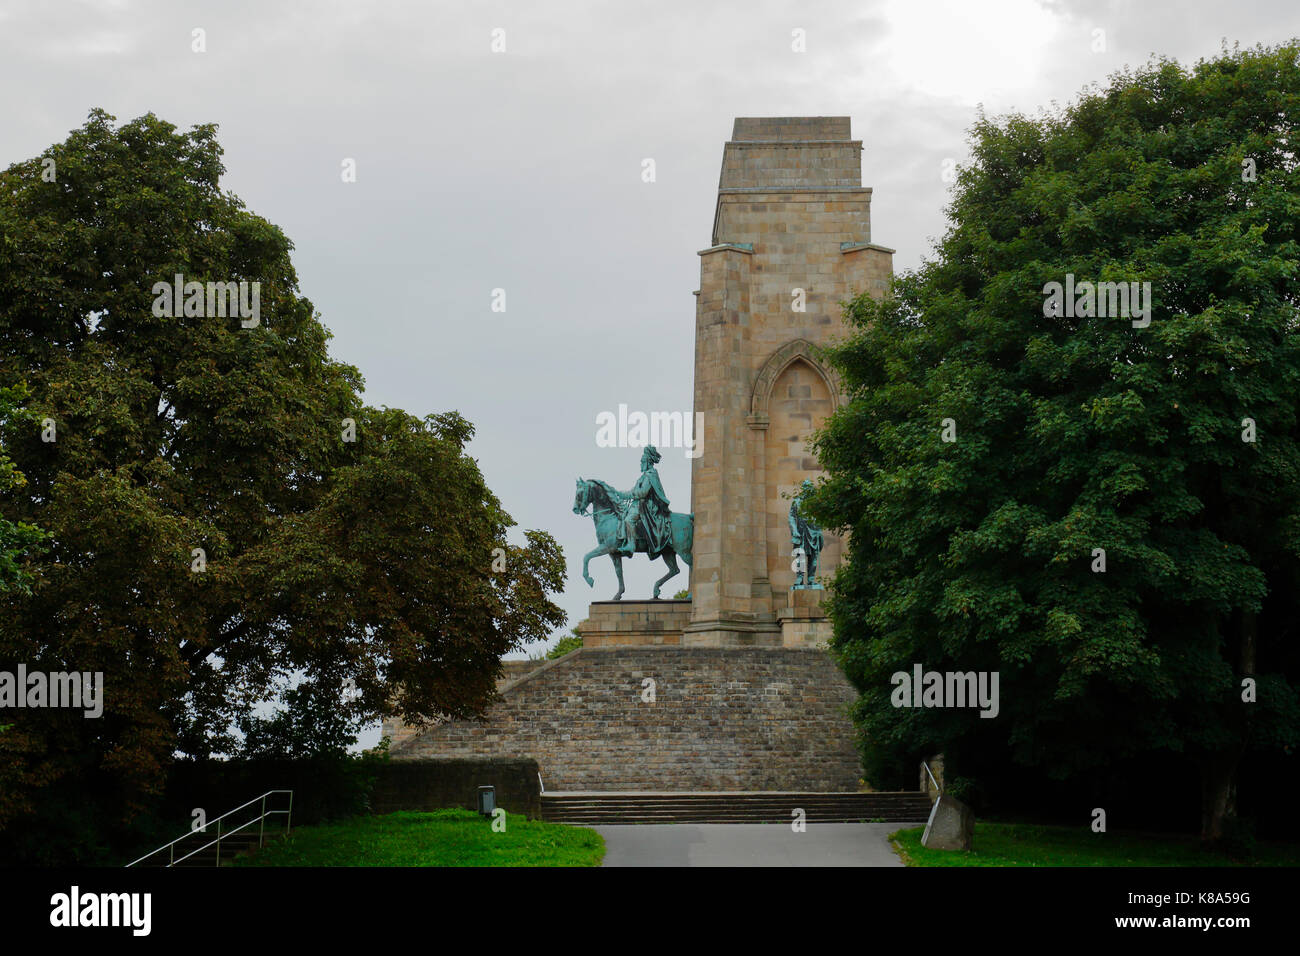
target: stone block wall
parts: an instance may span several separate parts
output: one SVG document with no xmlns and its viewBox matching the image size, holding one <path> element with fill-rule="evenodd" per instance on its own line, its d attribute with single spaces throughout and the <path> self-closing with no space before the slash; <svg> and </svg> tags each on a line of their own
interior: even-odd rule
<svg viewBox="0 0 1300 956">
<path fill-rule="evenodd" d="M 502 660 L 501 665 L 502 670 L 496 681 L 496 689 L 499 693 L 525 675 L 545 665 L 547 660 Z M 390 714 L 381 723 L 381 735 L 389 738 L 390 746 L 394 747 L 409 740 L 420 732 L 417 728 L 408 725 L 399 717 Z"/>
<path fill-rule="evenodd" d="M 548 791 L 600 790 L 724 791 L 731 790 L 856 791 L 861 774 L 854 729 L 845 710 L 857 694 L 824 651 L 808 648 L 718 648 L 662 646 L 583 648 L 549 663 L 511 685 L 483 722 L 455 721 L 436 726 L 395 745 L 393 760 L 481 756 L 534 758 Z M 654 680 L 654 701 L 645 700 L 647 678 Z"/>
<path fill-rule="evenodd" d="M 851 133 L 850 117 L 823 117 L 738 117 L 734 120 L 732 141 L 737 142 L 771 141 L 806 142 L 849 140 Z"/>
<path fill-rule="evenodd" d="M 479 786 L 494 786 L 496 806 L 536 819 L 541 815 L 540 786 L 536 761 L 524 758 L 481 757 L 477 758 L 391 761 L 381 769 L 370 797 L 371 812 L 424 811 L 445 808 L 477 809 L 477 791 Z"/>
<path fill-rule="evenodd" d="M 505 687 L 544 664 L 545 660 L 502 660 L 502 674 L 497 681 L 497 690 L 501 691 Z"/>
</svg>

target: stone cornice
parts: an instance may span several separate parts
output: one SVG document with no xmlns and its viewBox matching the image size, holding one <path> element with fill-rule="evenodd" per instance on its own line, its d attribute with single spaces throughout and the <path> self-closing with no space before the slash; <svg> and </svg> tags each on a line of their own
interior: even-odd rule
<svg viewBox="0 0 1300 956">
<path fill-rule="evenodd" d="M 720 243 L 711 247 L 699 251 L 697 255 L 702 256 L 718 252 L 730 251 L 739 252 L 749 256 L 754 254 L 753 243 Z"/>
<path fill-rule="evenodd" d="M 868 194 L 872 193 L 872 187 L 836 185 L 794 185 L 788 186 L 767 185 L 752 187 L 720 187 L 718 191 L 719 196 L 740 194 L 749 195 L 768 193 L 775 195 L 817 193 L 840 194 L 844 193 L 863 194 Z"/>
<path fill-rule="evenodd" d="M 842 242 L 840 248 L 841 254 L 847 254 L 867 250 L 873 250 L 893 255 L 897 250 L 888 247 L 868 242 Z"/>
<path fill-rule="evenodd" d="M 860 151 L 863 147 L 863 140 L 840 140 L 730 140 L 725 143 L 727 147 L 767 147 L 804 148 L 810 146 L 856 146 Z"/>
</svg>

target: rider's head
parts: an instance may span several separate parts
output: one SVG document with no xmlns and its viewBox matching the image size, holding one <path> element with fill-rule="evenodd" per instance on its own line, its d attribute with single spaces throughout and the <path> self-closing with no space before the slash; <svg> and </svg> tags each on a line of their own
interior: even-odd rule
<svg viewBox="0 0 1300 956">
<path fill-rule="evenodd" d="M 641 466 L 643 471 L 650 465 L 658 464 L 661 460 L 661 455 L 653 445 L 647 445 L 642 455 Z"/>
</svg>

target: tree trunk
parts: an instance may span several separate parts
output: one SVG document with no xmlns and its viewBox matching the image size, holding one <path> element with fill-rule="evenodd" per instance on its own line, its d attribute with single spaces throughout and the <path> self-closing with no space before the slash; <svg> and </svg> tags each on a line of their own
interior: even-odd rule
<svg viewBox="0 0 1300 956">
<path fill-rule="evenodd" d="M 1224 819 L 1236 815 L 1237 779 L 1238 767 L 1247 741 L 1249 709 L 1255 705 L 1240 700 L 1241 689 L 1240 682 L 1233 692 L 1235 698 L 1232 705 L 1239 718 L 1229 720 L 1229 724 L 1237 729 L 1241 745 L 1237 750 L 1209 755 L 1202 767 L 1202 800 L 1201 838 L 1203 842 L 1213 842 L 1222 838 Z M 1240 613 L 1237 624 L 1237 660 L 1240 677 L 1255 677 L 1257 632 L 1257 615 L 1247 608 Z"/>
<path fill-rule="evenodd" d="M 1202 795 L 1201 838 L 1203 842 L 1210 843 L 1222 839 L 1224 819 L 1236 814 L 1236 787 L 1238 758 L 1237 754 L 1215 754 L 1207 758 L 1202 768 Z"/>
</svg>

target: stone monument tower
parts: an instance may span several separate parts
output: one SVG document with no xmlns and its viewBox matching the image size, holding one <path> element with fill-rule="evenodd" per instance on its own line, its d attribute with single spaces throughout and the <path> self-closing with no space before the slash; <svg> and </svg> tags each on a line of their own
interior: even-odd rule
<svg viewBox="0 0 1300 956">
<path fill-rule="evenodd" d="M 862 769 L 846 708 L 858 695 L 829 656 L 817 647 L 830 635 L 818 591 L 792 569 L 793 537 L 820 552 L 815 572 L 828 576 L 841 562 L 843 542 L 810 526 L 794 498 L 821 470 L 806 446 L 809 436 L 844 399 L 838 384 L 815 350 L 843 332 L 840 302 L 860 293 L 883 294 L 892 270 L 892 250 L 870 242 L 870 189 L 861 186 L 860 142 L 852 139 L 848 118 L 737 119 L 724 154 L 711 244 L 702 251 L 696 315 L 695 412 L 703 414 L 702 445 L 692 473 L 693 551 L 690 600 L 595 601 L 580 628 L 584 646 L 552 661 L 507 661 L 498 702 L 483 721 L 447 721 L 418 732 L 394 720 L 384 724 L 396 759 L 502 756 L 534 758 L 549 790 L 586 791 L 692 791 L 780 791 L 854 793 Z M 895 813 L 888 806 L 866 817 Z"/>
<path fill-rule="evenodd" d="M 788 520 L 791 499 L 805 479 L 817 479 L 821 469 L 806 447 L 809 436 L 843 400 L 834 372 L 817 359 L 814 349 L 844 332 L 840 302 L 862 292 L 883 295 L 892 272 L 892 249 L 871 243 L 870 188 L 861 185 L 861 141 L 851 138 L 849 117 L 736 118 L 731 140 L 725 144 L 711 244 L 701 252 L 701 280 L 697 294 L 694 405 L 704 416 L 703 454 L 693 463 L 694 567 L 691 583 L 692 609 L 681 643 L 715 646 L 819 644 L 830 632 L 820 609 L 821 591 L 795 590 Z M 818 574 L 830 575 L 840 563 L 844 543 L 827 533 Z"/>
</svg>

